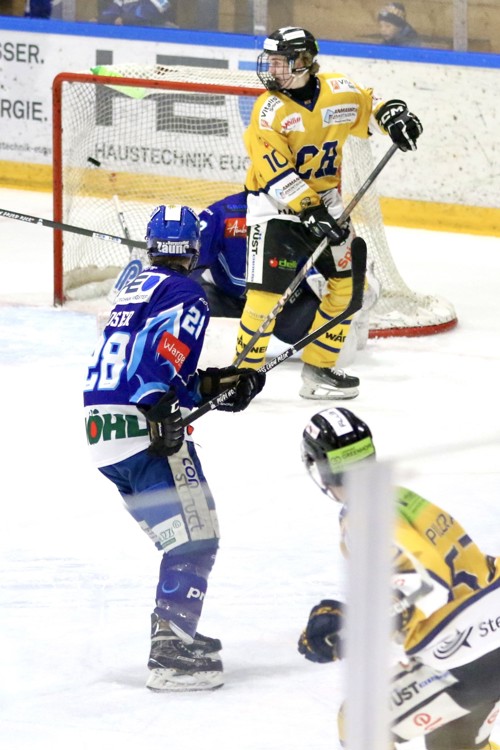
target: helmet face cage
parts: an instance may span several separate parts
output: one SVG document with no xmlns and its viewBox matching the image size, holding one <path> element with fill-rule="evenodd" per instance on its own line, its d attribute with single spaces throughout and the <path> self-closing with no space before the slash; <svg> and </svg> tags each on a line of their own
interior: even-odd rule
<svg viewBox="0 0 500 750">
<path fill-rule="evenodd" d="M 333 499 L 337 499 L 330 488 L 343 487 L 345 472 L 361 461 L 375 458 L 375 450 L 371 434 L 368 426 L 347 409 L 340 408 L 328 409 L 313 416 L 303 433 L 302 450 L 302 459 L 310 476 L 323 492 Z"/>
<path fill-rule="evenodd" d="M 263 84 L 270 91 L 287 88 L 280 83 L 269 70 L 269 61 L 270 55 L 281 55 L 287 60 L 291 81 L 296 74 L 305 72 L 311 67 L 318 52 L 318 45 L 313 35 L 305 29 L 294 27 L 284 27 L 274 32 L 265 39 L 263 51 L 258 57 L 256 73 Z M 294 64 L 298 57 L 306 55 L 309 64 L 295 70 Z"/>
<path fill-rule="evenodd" d="M 193 270 L 197 263 L 199 256 L 201 242 L 200 237 L 200 222 L 196 213 L 189 206 L 173 205 L 159 205 L 153 212 L 147 226 L 146 238 L 148 255 L 153 260 L 159 258 L 190 258 L 189 270 Z"/>
</svg>

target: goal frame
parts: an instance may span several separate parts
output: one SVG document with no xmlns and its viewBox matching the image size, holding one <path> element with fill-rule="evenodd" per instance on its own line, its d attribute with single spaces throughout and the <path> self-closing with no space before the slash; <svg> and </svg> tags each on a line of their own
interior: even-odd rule
<svg viewBox="0 0 500 750">
<path fill-rule="evenodd" d="M 71 84 L 75 84 L 75 96 L 84 87 L 139 90 L 144 89 L 154 98 L 159 92 L 177 94 L 189 100 L 211 96 L 215 99 L 238 99 L 239 117 L 230 121 L 236 126 L 231 146 L 234 154 L 243 157 L 245 153 L 241 128 L 244 123 L 240 108 L 245 100 L 250 103 L 266 92 L 253 72 L 238 69 L 233 71 L 198 67 L 125 63 L 85 72 L 60 72 L 53 81 L 53 211 L 55 223 L 62 224 L 66 211 L 78 217 L 80 204 L 72 200 L 77 192 L 67 167 L 81 169 L 82 161 L 68 162 L 68 153 L 72 153 L 73 121 L 67 118 L 73 113 L 92 112 L 92 105 L 88 100 L 83 110 L 72 106 Z M 440 297 L 414 292 L 403 280 L 397 268 L 387 241 L 377 190 L 372 185 L 359 205 L 355 207 L 351 217 L 353 227 L 367 241 L 369 260 L 380 292 L 369 313 L 369 325 L 365 335 L 370 337 L 419 336 L 435 334 L 448 330 L 457 324 L 457 316 L 452 304 Z M 82 265 L 72 265 L 74 245 L 63 233 L 64 229 L 55 229 L 54 234 L 54 305 L 61 305 L 67 300 L 81 300 L 105 294 L 111 278 L 116 276 L 123 267 L 123 258 L 114 253 L 116 246 L 108 255 L 97 248 L 97 256 L 93 256 L 94 248 L 90 246 L 88 256 L 83 250 Z M 343 163 L 342 194 L 346 203 L 354 196 L 375 166 L 369 139 L 351 136 L 346 140 Z M 204 196 L 202 201 L 193 203 L 192 183 L 207 183 L 202 168 L 193 165 L 190 172 L 173 174 L 178 183 L 174 189 L 186 204 L 205 207 L 216 199 L 213 193 Z M 209 182 L 217 185 L 222 196 L 241 189 L 245 177 L 240 166 L 235 168 L 232 175 L 238 179 L 226 182 L 219 172 L 213 181 L 210 173 Z M 127 183 L 128 172 L 107 172 L 105 167 L 100 173 L 117 187 L 120 176 L 125 180 L 119 196 L 133 205 L 136 181 Z M 96 213 L 92 236 L 97 243 L 121 232 L 115 221 L 108 222 L 108 215 L 98 222 Z M 76 131 L 83 140 L 75 142 L 83 147 L 92 131 L 90 127 Z M 81 217 L 66 222 L 75 226 L 86 225 L 87 217 Z M 141 224 L 135 228 L 136 240 L 143 236 Z M 177 129 L 164 127 L 174 139 Z M 87 157 L 87 161 L 100 168 L 101 163 Z M 98 257 L 100 262 L 87 262 L 89 257 Z M 209 129 L 204 135 L 221 135 Z M 226 83 L 227 74 L 232 72 L 231 83 Z M 212 120 L 207 118 L 207 127 L 212 128 Z M 137 173 L 140 185 L 144 174 Z M 130 98 L 143 99 L 130 92 Z M 101 261 L 113 259 L 107 266 Z M 108 228 L 108 224 L 115 225 L 114 231 Z M 106 200 L 116 196 L 109 193 Z M 154 173 L 160 180 L 162 173 Z M 228 102 L 228 113 L 233 105 Z M 121 122 L 129 124 L 128 117 Z"/>
<path fill-rule="evenodd" d="M 80 73 L 62 72 L 55 77 L 53 83 L 53 217 L 55 222 L 63 222 L 63 125 L 62 121 L 63 101 L 63 83 L 85 83 L 103 85 L 116 85 L 117 79 L 113 76 Z M 264 89 L 256 87 L 224 85 L 136 78 L 127 76 L 127 86 L 154 89 L 165 89 L 168 83 L 168 89 L 185 92 L 258 97 L 263 93 Z M 63 274 L 63 234 L 61 229 L 54 229 L 53 262 L 54 305 L 59 306 L 64 303 Z"/>
</svg>

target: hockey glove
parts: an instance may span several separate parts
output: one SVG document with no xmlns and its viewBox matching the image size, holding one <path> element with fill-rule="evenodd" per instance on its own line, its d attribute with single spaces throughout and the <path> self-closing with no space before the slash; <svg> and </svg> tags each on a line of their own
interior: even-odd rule
<svg viewBox="0 0 500 750">
<path fill-rule="evenodd" d="M 299 653 L 303 654 L 310 661 L 318 663 L 324 663 L 336 661 L 342 657 L 342 644 L 339 634 L 343 625 L 343 604 L 335 600 L 323 600 L 311 610 L 306 628 L 302 633 L 299 639 L 298 646 Z"/>
<path fill-rule="evenodd" d="M 329 240 L 332 245 L 340 245 L 349 237 L 349 227 L 346 225 L 341 227 L 332 217 L 323 203 L 303 209 L 300 213 L 300 218 L 302 222 L 307 228 L 316 238 L 321 240 L 326 236 Z"/>
<path fill-rule="evenodd" d="M 265 384 L 266 374 L 247 368 L 238 368 L 233 366 L 222 368 L 209 368 L 197 371 L 200 377 L 200 392 L 205 401 L 215 397 L 227 389 L 236 388 L 236 393 L 217 406 L 217 410 L 235 412 L 244 410 L 255 396 L 261 391 Z"/>
<path fill-rule="evenodd" d="M 138 408 L 146 417 L 151 444 L 148 449 L 148 453 L 165 458 L 169 457 L 178 452 L 184 441 L 184 430 L 180 408 L 175 390 L 171 388 L 169 392 L 162 396 L 154 406 L 138 406 Z"/>
<path fill-rule="evenodd" d="M 413 114 L 409 112 L 406 103 L 400 100 L 389 100 L 383 104 L 376 114 L 375 117 L 382 129 L 386 131 L 399 149 L 405 152 L 409 150 L 413 151 L 417 149 L 416 141 L 424 129 L 419 119 Z"/>
</svg>

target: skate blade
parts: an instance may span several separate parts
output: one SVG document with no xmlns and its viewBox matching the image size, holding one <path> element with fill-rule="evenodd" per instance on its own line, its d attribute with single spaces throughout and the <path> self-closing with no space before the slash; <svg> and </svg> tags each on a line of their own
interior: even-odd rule
<svg viewBox="0 0 500 750">
<path fill-rule="evenodd" d="M 319 400 L 341 400 L 352 399 L 359 395 L 359 389 L 356 387 L 349 389 L 336 389 L 320 386 L 312 387 L 304 384 L 299 391 L 299 395 L 304 399 Z"/>
<path fill-rule="evenodd" d="M 219 671 L 209 672 L 201 672 L 189 674 L 179 672 L 177 669 L 152 669 L 146 683 L 146 687 L 152 691 L 161 692 L 172 692 L 189 691 L 212 690 L 223 686 L 223 674 Z"/>
</svg>

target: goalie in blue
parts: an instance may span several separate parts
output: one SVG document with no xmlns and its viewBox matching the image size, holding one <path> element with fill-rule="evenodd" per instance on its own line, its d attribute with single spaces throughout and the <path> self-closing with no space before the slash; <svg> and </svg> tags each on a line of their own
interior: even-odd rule
<svg viewBox="0 0 500 750">
<path fill-rule="evenodd" d="M 156 207 L 148 224 L 146 239 L 151 265 L 121 290 L 90 361 L 84 393 L 87 438 L 92 459 L 101 473 L 116 485 L 128 510 L 162 553 L 151 631 L 150 674 L 146 684 L 152 690 L 164 691 L 212 689 L 223 684 L 219 640 L 206 637 L 197 632 L 209 575 L 217 553 L 219 536 L 215 505 L 193 443 L 183 426 L 183 414 L 232 387 L 236 393 L 217 408 L 233 412 L 243 410 L 263 387 L 266 375 L 233 367 L 197 369 L 210 313 L 203 288 L 189 276 L 198 259 L 200 244 L 200 223 L 197 215 L 189 206 L 161 206 Z"/>
<path fill-rule="evenodd" d="M 396 520 L 394 534 L 394 574 L 392 582 L 394 602 L 394 641 L 402 646 L 401 661 L 394 668 L 389 699 L 393 741 L 400 743 L 424 736 L 426 750 L 499 750 L 499 746 L 489 738 L 500 706 L 500 558 L 483 553 L 460 524 L 443 509 L 403 486 L 395 489 Z M 369 426 L 347 409 L 326 409 L 314 415 L 304 430 L 302 444 L 302 457 L 309 474 L 327 496 L 341 504 L 342 548 L 347 552 L 349 544 L 348 492 L 344 480 L 345 472 L 362 462 L 375 460 L 375 448 Z M 342 659 L 344 652 L 344 603 L 325 598 L 311 610 L 307 624 L 299 639 L 299 652 L 312 662 L 325 663 Z M 342 708 L 338 728 L 342 736 Z M 370 627 L 367 622 L 366 638 L 370 638 Z"/>
</svg>

